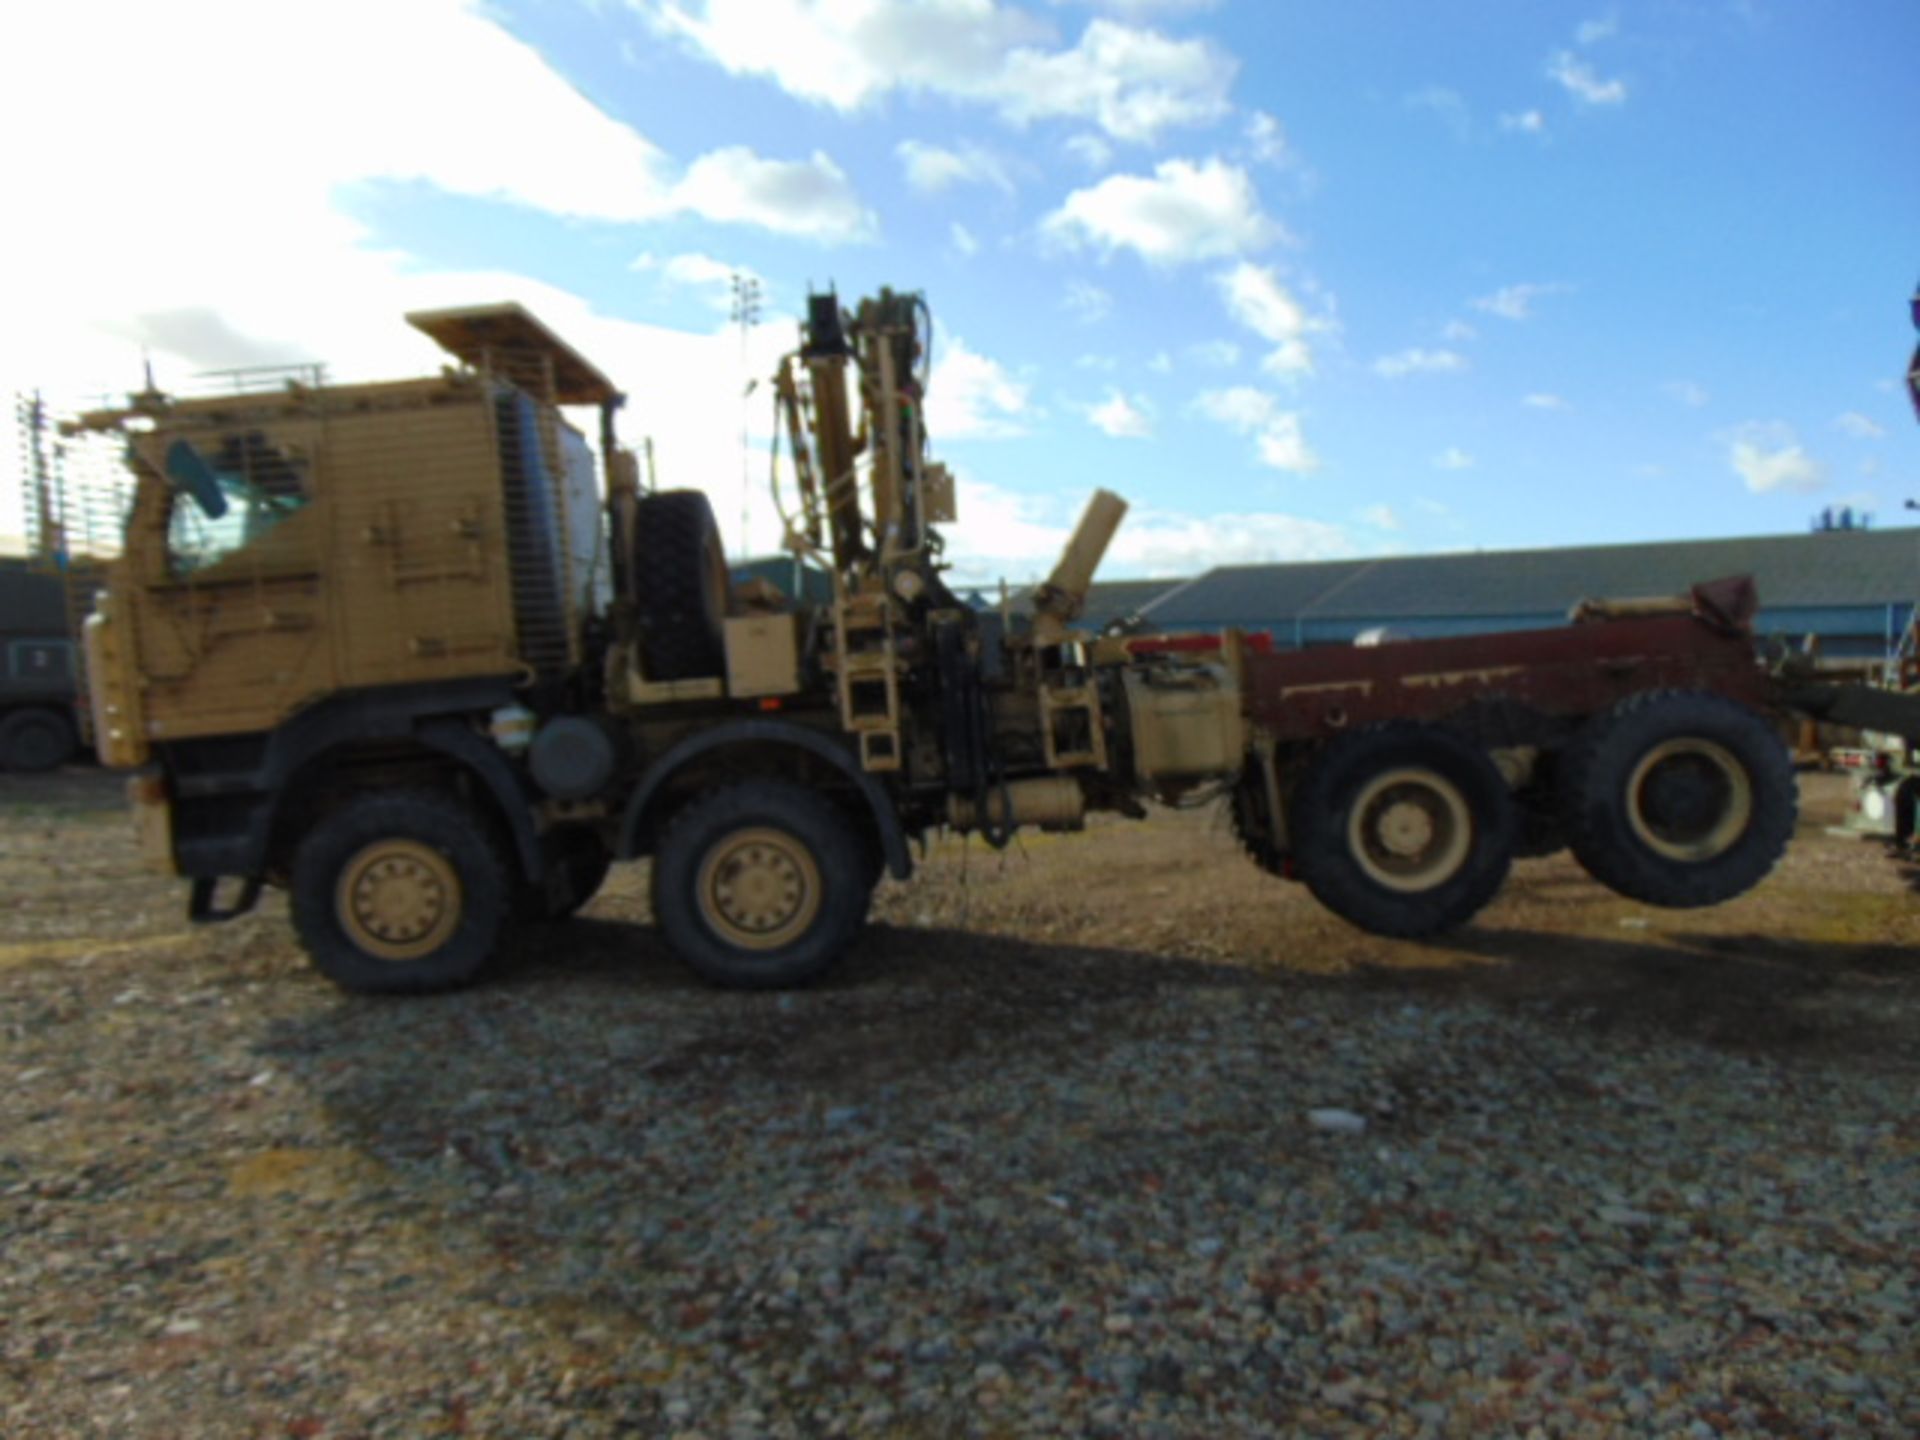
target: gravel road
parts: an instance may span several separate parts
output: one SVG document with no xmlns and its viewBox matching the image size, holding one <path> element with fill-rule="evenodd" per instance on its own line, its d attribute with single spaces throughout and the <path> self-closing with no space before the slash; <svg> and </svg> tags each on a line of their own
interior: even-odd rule
<svg viewBox="0 0 1920 1440">
<path fill-rule="evenodd" d="M 341 997 L 304 968 L 277 903 L 239 924 L 188 933 L 175 884 L 139 875 L 105 777 L 13 784 L 0 817 L 0 1432 L 22 1436 L 1237 1436 L 1912 1436 L 1920 1433 L 1920 906 L 1896 866 L 1809 830 L 1759 894 L 1707 913 L 1655 913 L 1598 892 L 1565 860 L 1527 863 L 1483 922 L 1443 946 L 1365 938 L 1243 863 L 1207 816 L 1031 846 L 1007 860 L 938 849 L 923 880 L 882 891 L 873 929 L 831 983 L 793 995 L 723 995 L 693 983 L 646 928 L 643 876 L 620 872 L 582 920 L 526 935 L 492 982 L 462 995 L 384 1004 Z"/>
</svg>

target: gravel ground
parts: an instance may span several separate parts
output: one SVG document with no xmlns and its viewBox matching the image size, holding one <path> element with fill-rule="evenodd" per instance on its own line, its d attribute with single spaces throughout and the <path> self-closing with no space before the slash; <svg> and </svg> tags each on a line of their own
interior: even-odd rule
<svg viewBox="0 0 1920 1440">
<path fill-rule="evenodd" d="M 1366 938 L 1244 864 L 1208 816 L 1096 831 L 999 858 L 942 847 L 913 886 L 885 888 L 869 936 L 831 984 L 784 996 L 722 995 L 691 982 L 646 928 L 643 875 L 620 872 L 583 919 L 527 936 L 490 984 L 456 997 L 381 1003 L 343 998 L 305 970 L 277 904 L 234 926 L 187 933 L 177 885 L 138 874 L 109 778 L 81 773 L 0 792 L 0 1054 L 0 1431 L 13 1436 L 820 1435 L 1912 1436 L 1919 1433 L 1920 908 L 1892 863 L 1807 828 L 1782 872 L 1757 895 L 1707 913 L 1653 913 L 1597 891 L 1565 860 L 1528 863 L 1479 925 L 1441 946 Z"/>
</svg>

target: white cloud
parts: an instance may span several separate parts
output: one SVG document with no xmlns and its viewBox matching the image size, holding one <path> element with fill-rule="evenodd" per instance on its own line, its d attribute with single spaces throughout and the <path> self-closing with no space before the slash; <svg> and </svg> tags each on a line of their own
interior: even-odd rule
<svg viewBox="0 0 1920 1440">
<path fill-rule="evenodd" d="M 1365 507 L 1359 513 L 1359 517 L 1365 524 L 1384 531 L 1396 532 L 1402 529 L 1402 522 L 1398 514 L 1386 503 L 1376 503 Z"/>
<path fill-rule="evenodd" d="M 1263 370 L 1281 377 L 1296 377 L 1313 373 L 1313 355 L 1306 337 L 1315 326 L 1298 300 L 1288 291 L 1271 268 L 1244 261 L 1222 273 L 1216 280 L 1233 318 L 1276 347 L 1261 361 Z"/>
<path fill-rule="evenodd" d="M 1530 408 L 1548 411 L 1565 411 L 1571 408 L 1569 402 L 1557 394 L 1542 392 L 1533 392 L 1523 397 L 1522 404 Z"/>
<path fill-rule="evenodd" d="M 665 285 L 703 291 L 705 299 L 719 310 L 730 310 L 733 303 L 735 276 L 759 286 L 762 308 L 766 306 L 770 296 L 769 282 L 749 267 L 730 263 L 702 253 L 688 252 L 661 259 L 649 253 L 638 256 L 629 268 L 640 272 L 657 274 Z"/>
<path fill-rule="evenodd" d="M 940 349 L 929 381 L 925 408 L 928 430 L 935 443 L 950 440 L 1012 437 L 1024 433 L 1024 422 L 1030 415 L 1030 388 L 1010 375 L 1000 363 L 969 348 L 963 340 L 953 336 Z"/>
<path fill-rule="evenodd" d="M 1877 439 L 1884 438 L 1887 432 L 1883 427 L 1869 417 L 1859 412 L 1848 411 L 1835 418 L 1834 425 L 1845 434 L 1856 439 Z"/>
<path fill-rule="evenodd" d="M 1474 327 L 1461 320 L 1455 319 L 1446 323 L 1441 330 L 1441 338 L 1450 343 L 1464 343 L 1478 338 L 1478 332 Z"/>
<path fill-rule="evenodd" d="M 872 239 L 878 227 L 874 215 L 862 207 L 846 176 L 826 154 L 816 151 L 807 162 L 763 159 L 744 147 L 728 147 L 699 157 L 673 192 L 676 206 L 717 221 L 752 224 L 780 233 L 816 240 L 853 241 Z"/>
<path fill-rule="evenodd" d="M 1203 392 L 1194 399 L 1194 411 L 1232 431 L 1254 437 L 1256 457 L 1264 466 L 1293 473 L 1309 473 L 1319 468 L 1319 460 L 1305 439 L 1300 413 L 1282 410 L 1276 396 L 1252 387 L 1240 386 Z"/>
<path fill-rule="evenodd" d="M 1197 363 L 1210 368 L 1227 369 L 1239 364 L 1242 352 L 1239 344 L 1226 340 L 1215 340 L 1188 345 L 1185 353 Z"/>
<path fill-rule="evenodd" d="M 1470 367 L 1465 357 L 1451 350 L 1435 350 L 1413 347 L 1394 354 L 1378 358 L 1373 365 L 1374 372 L 1384 378 L 1395 379 L 1415 374 L 1458 373 Z"/>
<path fill-rule="evenodd" d="M 1669 383 L 1663 387 L 1664 392 L 1679 403 L 1690 408 L 1704 408 L 1709 402 L 1710 398 L 1707 391 L 1698 383 L 1688 380 L 1680 380 Z"/>
<path fill-rule="evenodd" d="M 1071 192 L 1062 206 L 1043 222 L 1044 232 L 1070 245 L 1091 244 L 1107 252 L 1130 248 L 1152 264 L 1172 264 L 1235 255 L 1263 248 L 1284 236 L 1281 227 L 1264 213 L 1247 171 L 1214 158 L 1199 163 L 1173 158 L 1157 165 L 1153 176 L 1112 175 L 1093 186 Z"/>
<path fill-rule="evenodd" d="M 1104 170 L 1112 164 L 1114 157 L 1114 147 L 1098 135 L 1084 133 L 1069 137 L 1062 145 L 1066 153 L 1090 170 Z"/>
<path fill-rule="evenodd" d="M 1504 287 L 1488 295 L 1475 298 L 1470 302 L 1474 308 L 1507 320 L 1518 322 L 1531 318 L 1535 301 L 1544 297 L 1565 292 L 1569 287 L 1556 283 L 1521 283 Z"/>
<path fill-rule="evenodd" d="M 1791 428 L 1779 422 L 1751 422 L 1727 437 L 1730 465 L 1753 494 L 1782 492 L 1803 493 L 1821 489 L 1827 482 L 1826 468 L 1804 450 Z"/>
<path fill-rule="evenodd" d="M 955 220 L 950 226 L 950 239 L 955 250 L 962 255 L 970 257 L 978 253 L 980 246 L 979 241 L 965 225 Z"/>
<path fill-rule="evenodd" d="M 1275 512 L 1200 514 L 1140 507 L 1132 511 L 1118 532 L 1098 575 L 1105 580 L 1132 576 L 1189 577 L 1221 564 L 1254 564 L 1343 557 L 1355 553 L 1355 544 L 1340 526 Z M 979 481 L 962 471 L 958 477 L 960 521 L 945 528 L 948 559 L 955 566 L 949 580 L 958 587 L 992 585 L 1002 576 L 1014 581 L 1036 580 L 1050 570 L 1067 542 L 1081 496 L 1028 497 Z"/>
<path fill-rule="evenodd" d="M 1474 468 L 1476 462 L 1473 456 L 1458 447 L 1450 447 L 1433 458 L 1433 464 L 1436 468 L 1447 471 L 1462 471 Z"/>
<path fill-rule="evenodd" d="M 1576 41 L 1582 45 L 1591 45 L 1613 37 L 1618 33 L 1619 21 L 1617 14 L 1610 14 L 1603 17 L 1588 20 L 1579 25 L 1576 31 Z"/>
<path fill-rule="evenodd" d="M 1591 66 L 1568 51 L 1560 51 L 1550 59 L 1546 73 L 1580 103 L 1595 106 L 1609 106 L 1624 103 L 1628 93 L 1625 81 L 1619 78 L 1601 80 Z"/>
<path fill-rule="evenodd" d="M 1061 307 L 1082 324 L 1094 324 L 1106 318 L 1113 309 L 1113 296 L 1107 291 L 1083 279 L 1075 278 L 1068 281 Z"/>
<path fill-rule="evenodd" d="M 908 182 L 915 189 L 924 193 L 937 193 L 955 185 L 968 184 L 986 185 L 1011 195 L 1016 187 L 1008 168 L 996 155 L 980 146 L 969 144 L 949 148 L 907 139 L 895 146 L 895 152 L 902 162 Z"/>
<path fill-rule="evenodd" d="M 244 0 L 179 0 L 164 6 L 116 6 L 106 44 L 97 7 L 49 5 L 32 12 L 32 44 L 0 44 L 0 131 L 37 138 L 9 152 L 9 183 L 18 195 L 43 197 L 34 226 L 11 226 L 0 284 L 0 393 L 25 382 L 63 395 L 137 383 L 143 344 L 164 386 L 211 368 L 324 359 L 339 380 L 432 373 L 446 358 L 398 318 L 405 310 L 513 299 L 526 304 L 636 395 L 621 424 L 627 436 L 652 433 L 667 484 L 734 476 L 722 517 L 737 517 L 742 378 L 739 335 L 718 323 L 704 335 L 610 318 L 570 292 L 498 270 L 449 268 L 374 239 L 349 203 L 365 201 L 369 185 L 398 182 L 547 216 L 633 226 L 690 214 L 838 240 L 834 217 L 858 227 L 865 217 L 837 172 L 809 160 L 767 172 L 751 152 L 732 149 L 687 166 L 591 102 L 532 49 L 467 0 L 339 0 L 290 42 L 287 10 Z M 752 332 L 747 373 L 764 375 L 793 334 L 788 321 Z M 511 104 L 475 104 L 475 95 L 512 96 Z"/>
<path fill-rule="evenodd" d="M 913 5 L 851 0 L 635 0 L 659 28 L 688 42 L 731 73 L 764 76 L 798 98 L 848 112 L 863 108 L 893 91 L 937 94 L 990 106 L 1014 124 L 1052 118 L 1087 120 L 1118 141 L 1152 142 L 1169 127 L 1212 124 L 1226 114 L 1236 63 L 1207 40 L 1177 39 L 1103 18 L 1092 19 L 1070 49 L 1051 44 L 1050 28 L 1030 13 L 988 0 L 925 0 Z"/>
<path fill-rule="evenodd" d="M 1148 361 L 1148 369 L 1157 374 L 1166 375 L 1173 373 L 1174 363 L 1172 357 L 1168 352 L 1159 351 Z"/>
<path fill-rule="evenodd" d="M 1544 114 L 1539 109 L 1529 109 L 1521 112 L 1500 114 L 1498 121 L 1500 128 L 1504 131 L 1533 135 L 1543 135 L 1546 130 L 1546 122 Z"/>
<path fill-rule="evenodd" d="M 1117 390 L 1110 390 L 1105 400 L 1087 411 L 1088 420 L 1097 429 L 1111 438 L 1149 438 L 1154 430 L 1143 397 L 1130 397 Z"/>
<path fill-rule="evenodd" d="M 1250 114 L 1243 131 L 1252 158 L 1260 163 L 1275 164 L 1286 158 L 1288 151 L 1286 136 L 1280 122 L 1269 113 L 1256 110 Z"/>
<path fill-rule="evenodd" d="M 1439 86 L 1431 86 L 1405 96 L 1404 103 L 1408 109 L 1426 112 L 1436 116 L 1457 141 L 1466 141 L 1472 137 L 1471 111 L 1464 98 L 1458 92 Z"/>
</svg>

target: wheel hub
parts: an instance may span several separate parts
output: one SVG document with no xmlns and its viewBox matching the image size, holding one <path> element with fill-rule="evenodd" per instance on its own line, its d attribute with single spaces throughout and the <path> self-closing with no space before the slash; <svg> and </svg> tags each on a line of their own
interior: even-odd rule
<svg viewBox="0 0 1920 1440">
<path fill-rule="evenodd" d="M 1724 747 L 1696 736 L 1665 741 L 1649 750 L 1632 772 L 1626 788 L 1628 820 L 1636 836 L 1657 854 L 1669 859 L 1699 864 L 1725 853 L 1744 833 L 1753 813 L 1753 791 L 1744 766 Z"/>
<path fill-rule="evenodd" d="M 336 914 L 346 934 L 358 948 L 382 960 L 403 961 L 421 958 L 444 944 L 458 926 L 462 900 L 458 878 L 446 857 L 418 840 L 395 838 L 373 842 L 355 855 L 342 870 L 335 901 Z"/>
<path fill-rule="evenodd" d="M 1471 849 L 1473 828 L 1469 803 L 1455 784 L 1435 771 L 1409 766 L 1385 772 L 1372 778 L 1357 795 L 1349 812 L 1348 841 L 1350 853 L 1368 878 L 1385 888 L 1405 893 L 1415 893 L 1436 888 L 1453 878 L 1466 863 Z"/>
<path fill-rule="evenodd" d="M 729 943 L 748 949 L 778 949 L 802 935 L 820 910 L 822 888 L 819 870 L 807 848 L 786 832 L 766 827 L 754 827 L 725 837 L 713 847 L 702 864 L 698 881 L 698 897 L 703 917 Z"/>
</svg>

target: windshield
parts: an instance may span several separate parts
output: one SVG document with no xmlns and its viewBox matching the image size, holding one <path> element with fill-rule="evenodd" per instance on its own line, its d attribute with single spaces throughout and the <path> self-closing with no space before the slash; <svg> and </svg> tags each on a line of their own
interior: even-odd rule
<svg viewBox="0 0 1920 1440">
<path fill-rule="evenodd" d="M 200 571 L 249 546 L 309 502 L 303 463 L 269 443 L 258 431 L 225 435 L 217 449 L 208 450 L 177 439 L 168 449 L 167 472 L 176 485 L 168 529 L 168 550 L 172 572 L 184 576 Z"/>
</svg>

